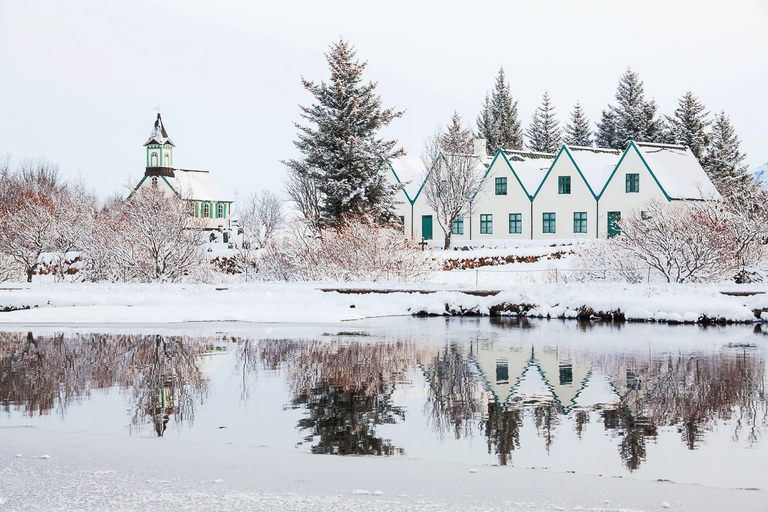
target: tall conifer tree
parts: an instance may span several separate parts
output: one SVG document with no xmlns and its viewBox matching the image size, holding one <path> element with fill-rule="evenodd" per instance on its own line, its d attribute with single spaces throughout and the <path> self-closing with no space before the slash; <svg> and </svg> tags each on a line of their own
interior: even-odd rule
<svg viewBox="0 0 768 512">
<path fill-rule="evenodd" d="M 644 95 L 644 86 L 637 73 L 628 68 L 625 74 L 620 79 L 616 94 L 617 106 L 609 105 L 608 110 L 603 112 L 602 120 L 598 125 L 598 131 L 597 138 L 600 146 L 618 149 L 624 149 L 630 141 L 649 142 L 658 142 L 662 140 L 662 123 L 656 116 L 657 105 L 654 100 L 646 101 Z"/>
<path fill-rule="evenodd" d="M 565 145 L 580 146 L 587 147 L 592 146 L 592 133 L 589 120 L 583 110 L 581 104 L 577 102 L 571 115 L 571 122 L 566 125 L 564 140 Z"/>
<path fill-rule="evenodd" d="M 380 96 L 375 93 L 376 83 L 363 84 L 362 74 L 367 64 L 356 59 L 356 50 L 345 40 L 332 44 L 326 56 L 331 72 L 330 83 L 322 81 L 318 84 L 302 78 L 303 85 L 314 97 L 317 102 L 308 107 L 301 106 L 302 116 L 311 126 L 302 126 L 297 123 L 298 139 L 294 143 L 303 155 L 303 159 L 284 162 L 290 172 L 300 179 L 307 179 L 315 182 L 320 195 L 320 224 L 336 223 L 345 214 L 371 213 L 382 219 L 389 219 L 393 216 L 395 187 L 388 184 L 383 175 L 377 172 L 381 162 L 403 155 L 404 151 L 397 147 L 397 141 L 379 138 L 377 132 L 393 120 L 402 116 L 403 112 L 383 108 Z"/>
<path fill-rule="evenodd" d="M 712 130 L 709 136 L 710 142 L 706 149 L 703 161 L 703 166 L 709 177 L 721 193 L 746 193 L 754 186 L 753 177 L 749 174 L 747 165 L 742 164 L 747 155 L 740 152 L 740 142 L 726 113 L 722 111 L 715 116 Z"/>
<path fill-rule="evenodd" d="M 705 110 L 705 106 L 689 91 L 679 99 L 679 104 L 673 116 L 665 116 L 673 143 L 687 145 L 701 163 L 709 140 L 705 129 L 713 123 L 709 118 L 709 112 Z"/>
<path fill-rule="evenodd" d="M 534 151 L 549 153 L 553 153 L 557 151 L 562 143 L 562 131 L 559 126 L 559 122 L 555 117 L 555 108 L 552 104 L 547 91 L 545 91 L 543 96 L 542 103 L 534 113 L 531 124 L 526 132 L 529 139 L 529 148 Z"/>
<path fill-rule="evenodd" d="M 487 147 L 489 154 L 494 154 L 499 149 L 523 149 L 523 135 L 518 115 L 517 101 L 512 98 L 509 85 L 506 80 L 504 71 L 502 66 L 496 79 L 495 86 L 489 98 L 486 94 L 483 110 L 477 119 L 478 135 L 486 140 Z"/>
</svg>

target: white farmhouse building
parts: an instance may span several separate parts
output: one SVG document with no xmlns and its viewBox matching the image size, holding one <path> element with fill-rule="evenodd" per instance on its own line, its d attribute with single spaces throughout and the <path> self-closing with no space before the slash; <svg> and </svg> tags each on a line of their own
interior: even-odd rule
<svg viewBox="0 0 768 512">
<path fill-rule="evenodd" d="M 719 194 L 691 151 L 683 146 L 631 142 L 625 151 L 586 147 L 562 146 L 557 154 L 499 150 L 485 173 L 481 187 L 471 203 L 469 218 L 457 221 L 452 228 L 452 239 L 459 243 L 464 240 L 503 239 L 579 239 L 612 236 L 618 234 L 617 220 L 631 211 L 639 212 L 652 199 L 673 205 L 692 200 L 719 199 Z M 443 239 L 442 229 L 434 222 L 435 214 L 424 199 L 422 192 L 427 174 L 421 159 L 402 156 L 383 167 L 392 182 L 403 185 L 397 212 L 403 222 L 405 233 L 414 239 Z M 476 144 L 477 165 L 485 165 L 488 160 L 483 144 Z"/>
<path fill-rule="evenodd" d="M 208 170 L 173 167 L 173 149 L 175 145 L 169 137 L 164 126 L 159 112 L 148 141 L 144 144 L 147 152 L 145 175 L 131 194 L 145 187 L 160 187 L 167 195 L 174 195 L 183 199 L 194 206 L 194 216 L 201 218 L 205 229 L 229 228 L 233 198 L 219 184 Z M 192 205 L 189 212 L 192 213 Z"/>
</svg>

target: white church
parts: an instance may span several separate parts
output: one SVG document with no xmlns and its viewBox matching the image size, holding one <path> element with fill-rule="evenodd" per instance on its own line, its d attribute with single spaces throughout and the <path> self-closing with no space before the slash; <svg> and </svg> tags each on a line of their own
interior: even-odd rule
<svg viewBox="0 0 768 512">
<path fill-rule="evenodd" d="M 500 239 L 516 240 L 533 239 L 538 240 L 604 238 L 619 234 L 618 220 L 629 214 L 641 215 L 643 206 L 653 199 L 674 206 L 688 201 L 720 199 L 720 195 L 692 152 L 686 146 L 631 142 L 623 152 L 618 150 L 563 145 L 556 154 L 522 151 L 500 150 L 491 158 L 486 153 L 484 140 L 477 139 L 473 157 L 477 159 L 477 171 L 484 174 L 480 189 L 471 202 L 470 215 L 455 222 L 452 227 L 452 242 Z M 396 213 L 403 223 L 405 233 L 414 239 L 441 240 L 445 237 L 433 211 L 422 193 L 428 174 L 420 158 L 402 157 L 383 165 L 390 182 L 402 185 Z"/>
<path fill-rule="evenodd" d="M 223 229 L 231 227 L 232 208 L 234 201 L 231 195 L 225 191 L 209 171 L 201 169 L 180 168 L 173 165 L 173 149 L 175 145 L 166 132 L 160 113 L 158 113 L 150 137 L 144 145 L 146 149 L 146 166 L 144 176 L 135 188 L 134 192 L 146 187 L 159 187 L 167 194 L 182 198 L 190 204 L 190 213 L 202 220 L 203 226 L 205 230 Z"/>
</svg>

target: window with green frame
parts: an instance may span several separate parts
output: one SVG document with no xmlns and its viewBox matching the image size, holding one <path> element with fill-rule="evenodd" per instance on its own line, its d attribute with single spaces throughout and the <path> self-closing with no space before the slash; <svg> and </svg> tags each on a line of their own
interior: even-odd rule
<svg viewBox="0 0 768 512">
<path fill-rule="evenodd" d="M 495 195 L 507 195 L 507 177 L 496 177 L 495 180 Z"/>
<path fill-rule="evenodd" d="M 451 232 L 454 235 L 463 235 L 464 233 L 463 218 L 459 217 L 452 223 Z"/>
<path fill-rule="evenodd" d="M 551 212 L 547 213 L 543 213 L 543 233 L 550 233 L 552 234 L 556 233 L 556 214 Z"/>
<path fill-rule="evenodd" d="M 571 176 L 558 176 L 558 194 L 571 194 Z"/>
<path fill-rule="evenodd" d="M 522 217 L 521 213 L 509 213 L 509 234 L 522 234 Z"/>
<path fill-rule="evenodd" d="M 587 212 L 574 212 L 574 222 L 573 233 L 588 233 L 587 220 Z"/>
<path fill-rule="evenodd" d="M 493 230 L 492 225 L 492 214 L 480 214 L 480 234 L 492 234 Z"/>
<path fill-rule="evenodd" d="M 635 173 L 626 174 L 626 193 L 639 193 L 639 174 Z"/>
</svg>

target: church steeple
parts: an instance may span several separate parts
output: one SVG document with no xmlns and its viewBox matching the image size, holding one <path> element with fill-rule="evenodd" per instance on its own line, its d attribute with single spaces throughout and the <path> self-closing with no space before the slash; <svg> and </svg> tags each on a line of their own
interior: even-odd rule
<svg viewBox="0 0 768 512">
<path fill-rule="evenodd" d="M 169 137 L 163 124 L 161 114 L 158 113 L 153 129 L 148 140 L 144 145 L 147 149 L 147 154 L 146 175 L 162 175 L 173 176 L 172 161 L 172 150 L 175 145 Z"/>
</svg>

